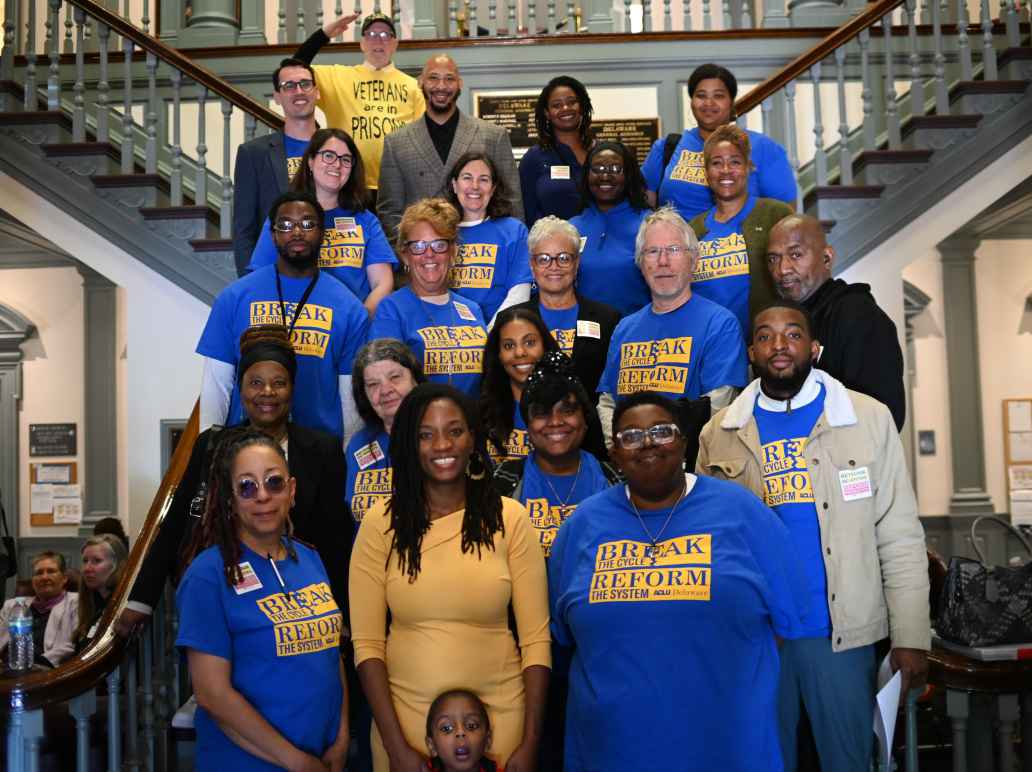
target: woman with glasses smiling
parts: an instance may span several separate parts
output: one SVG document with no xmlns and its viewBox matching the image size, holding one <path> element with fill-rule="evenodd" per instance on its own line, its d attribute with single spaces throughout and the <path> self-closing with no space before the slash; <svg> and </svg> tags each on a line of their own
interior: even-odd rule
<svg viewBox="0 0 1032 772">
<path fill-rule="evenodd" d="M 393 290 L 393 268 L 397 261 L 376 215 L 367 205 L 368 196 L 362 159 L 351 136 L 339 129 L 320 129 L 313 136 L 304 154 L 298 171 L 290 182 L 289 190 L 313 193 L 325 211 L 324 234 L 319 254 L 319 268 L 343 282 L 365 306 L 370 315 L 374 313 L 379 302 Z M 277 251 L 272 236 L 269 221 L 267 220 L 248 266 L 249 271 L 277 262 Z"/>
<path fill-rule="evenodd" d="M 548 563 L 551 627 L 555 643 L 572 651 L 565 742 L 565 769 L 686 769 L 772 772 L 783 769 L 775 713 L 779 665 L 776 637 L 799 637 L 798 599 L 805 597 L 787 529 L 759 499 L 728 483 L 684 472 L 685 440 L 676 403 L 654 392 L 640 392 L 615 409 L 612 457 L 627 481 L 583 501 L 558 530 Z"/>
<path fill-rule="evenodd" d="M 404 270 L 409 274 L 410 284 L 384 298 L 373 318 L 368 339 L 393 338 L 404 342 L 422 363 L 427 381 L 450 384 L 471 396 L 479 392 L 487 332 L 484 318 L 479 304 L 454 294 L 449 289 L 450 272 L 456 256 L 460 213 L 442 197 L 420 200 L 406 209 L 399 224 L 398 246 Z"/>
</svg>

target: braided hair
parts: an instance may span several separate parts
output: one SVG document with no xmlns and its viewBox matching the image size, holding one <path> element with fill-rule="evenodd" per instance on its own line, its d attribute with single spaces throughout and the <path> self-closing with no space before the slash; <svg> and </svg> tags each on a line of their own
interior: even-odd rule
<svg viewBox="0 0 1032 772">
<path fill-rule="evenodd" d="M 493 486 L 484 435 L 473 403 L 464 393 L 447 384 L 426 383 L 418 386 L 407 395 L 398 409 L 391 431 L 390 444 L 393 469 L 393 491 L 388 507 L 390 521 L 389 528 L 393 533 L 387 564 L 391 561 L 390 553 L 397 553 L 398 567 L 413 583 L 420 572 L 421 543 L 431 524 L 429 503 L 425 488 L 425 476 L 420 461 L 420 425 L 430 404 L 438 400 L 451 401 L 460 409 L 473 439 L 474 446 L 465 478 L 465 508 L 462 525 L 461 548 L 463 553 L 476 551 L 479 559 L 482 547 L 494 550 L 495 533 L 504 533 L 501 498 Z"/>
<path fill-rule="evenodd" d="M 232 468 L 240 452 L 250 446 L 263 446 L 273 449 L 286 465 L 286 458 L 281 446 L 268 435 L 246 426 L 239 426 L 222 430 L 214 440 L 215 444 L 208 477 L 206 505 L 200 524 L 194 529 L 191 539 L 183 553 L 181 563 L 183 573 L 198 553 L 216 544 L 223 559 L 226 582 L 231 587 L 244 580 L 239 565 L 242 555 L 238 530 L 239 518 L 233 507 L 234 491 Z M 292 525 L 288 516 L 287 535 L 292 535 Z"/>
</svg>

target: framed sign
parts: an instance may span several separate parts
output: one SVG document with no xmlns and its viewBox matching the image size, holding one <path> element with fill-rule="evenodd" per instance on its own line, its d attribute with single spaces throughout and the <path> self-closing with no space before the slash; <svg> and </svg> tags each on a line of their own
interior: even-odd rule
<svg viewBox="0 0 1032 772">
<path fill-rule="evenodd" d="M 72 456 L 77 455 L 77 425 L 73 423 L 51 423 L 46 424 L 29 424 L 29 455 L 35 457 Z"/>
</svg>

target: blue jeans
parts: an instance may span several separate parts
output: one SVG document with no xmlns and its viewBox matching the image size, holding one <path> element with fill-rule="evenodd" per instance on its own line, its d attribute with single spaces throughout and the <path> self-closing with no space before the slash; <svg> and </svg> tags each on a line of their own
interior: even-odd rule
<svg viewBox="0 0 1032 772">
<path fill-rule="evenodd" d="M 780 739 L 786 772 L 794 772 L 797 767 L 797 732 L 801 709 L 805 710 L 811 724 L 821 767 L 826 772 L 869 772 L 874 744 L 873 731 L 873 708 L 875 696 L 876 663 L 873 644 L 836 653 L 832 651 L 831 640 L 826 638 L 805 638 L 784 641 L 780 649 L 781 664 L 778 697 Z"/>
</svg>

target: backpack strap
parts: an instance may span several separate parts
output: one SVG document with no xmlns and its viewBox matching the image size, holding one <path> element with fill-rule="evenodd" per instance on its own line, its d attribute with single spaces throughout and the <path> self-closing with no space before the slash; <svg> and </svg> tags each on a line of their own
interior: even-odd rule
<svg viewBox="0 0 1032 772">
<path fill-rule="evenodd" d="M 676 147 L 681 140 L 682 134 L 678 133 L 671 133 L 666 136 L 663 149 L 663 169 L 665 170 L 673 156 Z"/>
</svg>

